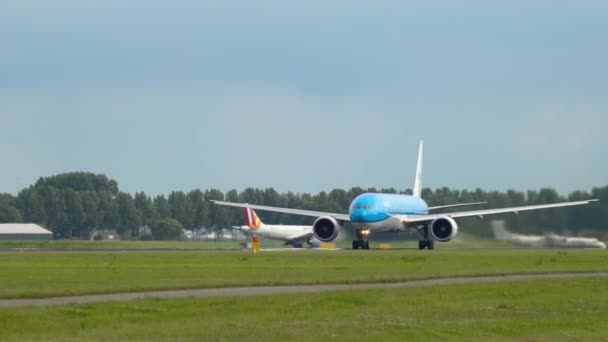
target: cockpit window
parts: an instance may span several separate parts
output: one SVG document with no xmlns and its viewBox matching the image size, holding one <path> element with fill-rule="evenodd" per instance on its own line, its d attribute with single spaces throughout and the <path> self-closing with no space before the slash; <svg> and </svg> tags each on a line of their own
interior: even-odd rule
<svg viewBox="0 0 608 342">
<path fill-rule="evenodd" d="M 370 210 L 375 208 L 371 205 L 355 205 L 354 207 L 355 211 L 357 209 L 365 209 Z"/>
</svg>

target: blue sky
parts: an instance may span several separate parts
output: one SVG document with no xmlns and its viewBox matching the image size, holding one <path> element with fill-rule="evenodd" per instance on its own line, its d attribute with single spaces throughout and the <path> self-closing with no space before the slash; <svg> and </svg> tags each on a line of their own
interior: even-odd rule
<svg viewBox="0 0 608 342">
<path fill-rule="evenodd" d="M 604 132 L 608 127 L 608 21 L 604 19 L 608 4 L 604 1 L 512 1 L 501 4 L 484 1 L 427 1 L 418 4 L 399 1 L 309 1 L 296 4 L 286 1 L 108 1 L 67 0 L 49 1 L 0 1 L 0 150 L 2 157 L 0 192 L 16 193 L 42 176 L 77 170 L 103 173 L 117 180 L 122 190 L 155 194 L 199 188 L 273 187 L 281 191 L 312 192 L 357 186 L 408 188 L 412 187 L 418 139 L 425 139 L 424 186 L 437 187 L 526 190 L 552 186 L 562 193 L 608 184 L 608 160 Z"/>
</svg>

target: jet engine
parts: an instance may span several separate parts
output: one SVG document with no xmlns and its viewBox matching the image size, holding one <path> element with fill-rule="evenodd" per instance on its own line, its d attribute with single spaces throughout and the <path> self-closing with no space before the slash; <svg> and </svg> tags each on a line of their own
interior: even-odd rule
<svg viewBox="0 0 608 342">
<path fill-rule="evenodd" d="M 435 219 L 431 223 L 431 234 L 434 239 L 441 242 L 446 242 L 451 240 L 457 235 L 458 231 L 458 226 L 454 219 L 450 217 L 446 216 Z"/>
<path fill-rule="evenodd" d="M 317 239 L 322 242 L 329 242 L 333 240 L 338 236 L 341 226 L 336 219 L 330 216 L 322 216 L 315 220 L 313 224 L 313 236 Z"/>
</svg>

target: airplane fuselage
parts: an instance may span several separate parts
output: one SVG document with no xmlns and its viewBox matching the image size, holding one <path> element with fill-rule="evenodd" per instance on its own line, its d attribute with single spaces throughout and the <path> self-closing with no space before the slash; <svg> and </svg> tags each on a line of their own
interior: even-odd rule
<svg viewBox="0 0 608 342">
<path fill-rule="evenodd" d="M 497 240 L 510 242 L 516 245 L 539 248 L 606 248 L 606 245 L 602 242 L 595 238 L 581 237 L 563 236 L 551 233 L 544 235 L 527 235 L 515 233 L 508 231 L 504 227 L 504 221 L 497 221 L 492 223 L 492 229 Z"/>
<path fill-rule="evenodd" d="M 286 241 L 290 241 L 299 236 L 303 235 L 312 231 L 312 226 L 278 225 L 267 225 L 265 224 L 258 228 L 253 229 L 247 226 L 241 226 L 240 229 L 244 232 L 257 235 L 261 237 Z"/>
<path fill-rule="evenodd" d="M 602 242 L 595 238 L 574 237 L 555 235 L 557 234 L 549 234 L 545 236 L 530 235 L 530 236 L 512 233 L 508 238 L 502 239 L 515 244 L 528 247 L 549 248 L 606 248 L 606 245 Z"/>
<path fill-rule="evenodd" d="M 422 198 L 407 195 L 370 193 L 365 193 L 356 197 L 352 202 L 349 209 L 350 220 L 355 229 L 368 229 L 371 231 L 398 231 L 404 228 L 398 215 L 427 215 L 429 211 L 427 203 Z"/>
</svg>

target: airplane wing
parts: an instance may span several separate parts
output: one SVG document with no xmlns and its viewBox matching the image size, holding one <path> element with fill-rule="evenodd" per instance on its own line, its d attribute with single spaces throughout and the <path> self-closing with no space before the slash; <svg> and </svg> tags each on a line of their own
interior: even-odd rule
<svg viewBox="0 0 608 342">
<path fill-rule="evenodd" d="M 477 205 L 481 204 L 485 204 L 488 202 L 473 202 L 469 203 L 460 203 L 456 204 L 444 205 L 438 206 L 428 207 L 428 210 L 432 210 L 448 208 L 463 206 Z"/>
<path fill-rule="evenodd" d="M 448 216 L 452 218 L 475 217 L 483 218 L 484 216 L 489 215 L 505 213 L 514 213 L 516 214 L 522 211 L 526 211 L 562 207 L 589 204 L 589 203 L 599 201 L 597 198 L 589 200 L 569 202 L 565 202 L 549 204 L 535 205 L 515 207 L 491 209 L 477 210 L 426 215 L 399 215 L 405 224 L 422 223 L 429 222 L 435 219 Z"/>
<path fill-rule="evenodd" d="M 226 202 L 224 201 L 212 200 L 211 202 L 215 204 L 220 205 L 254 209 L 284 213 L 291 214 L 316 217 L 326 216 L 330 216 L 340 221 L 350 221 L 349 215 L 345 214 L 331 213 L 315 211 L 287 208 L 276 207 L 259 205 L 255 205 L 243 203 Z"/>
</svg>

